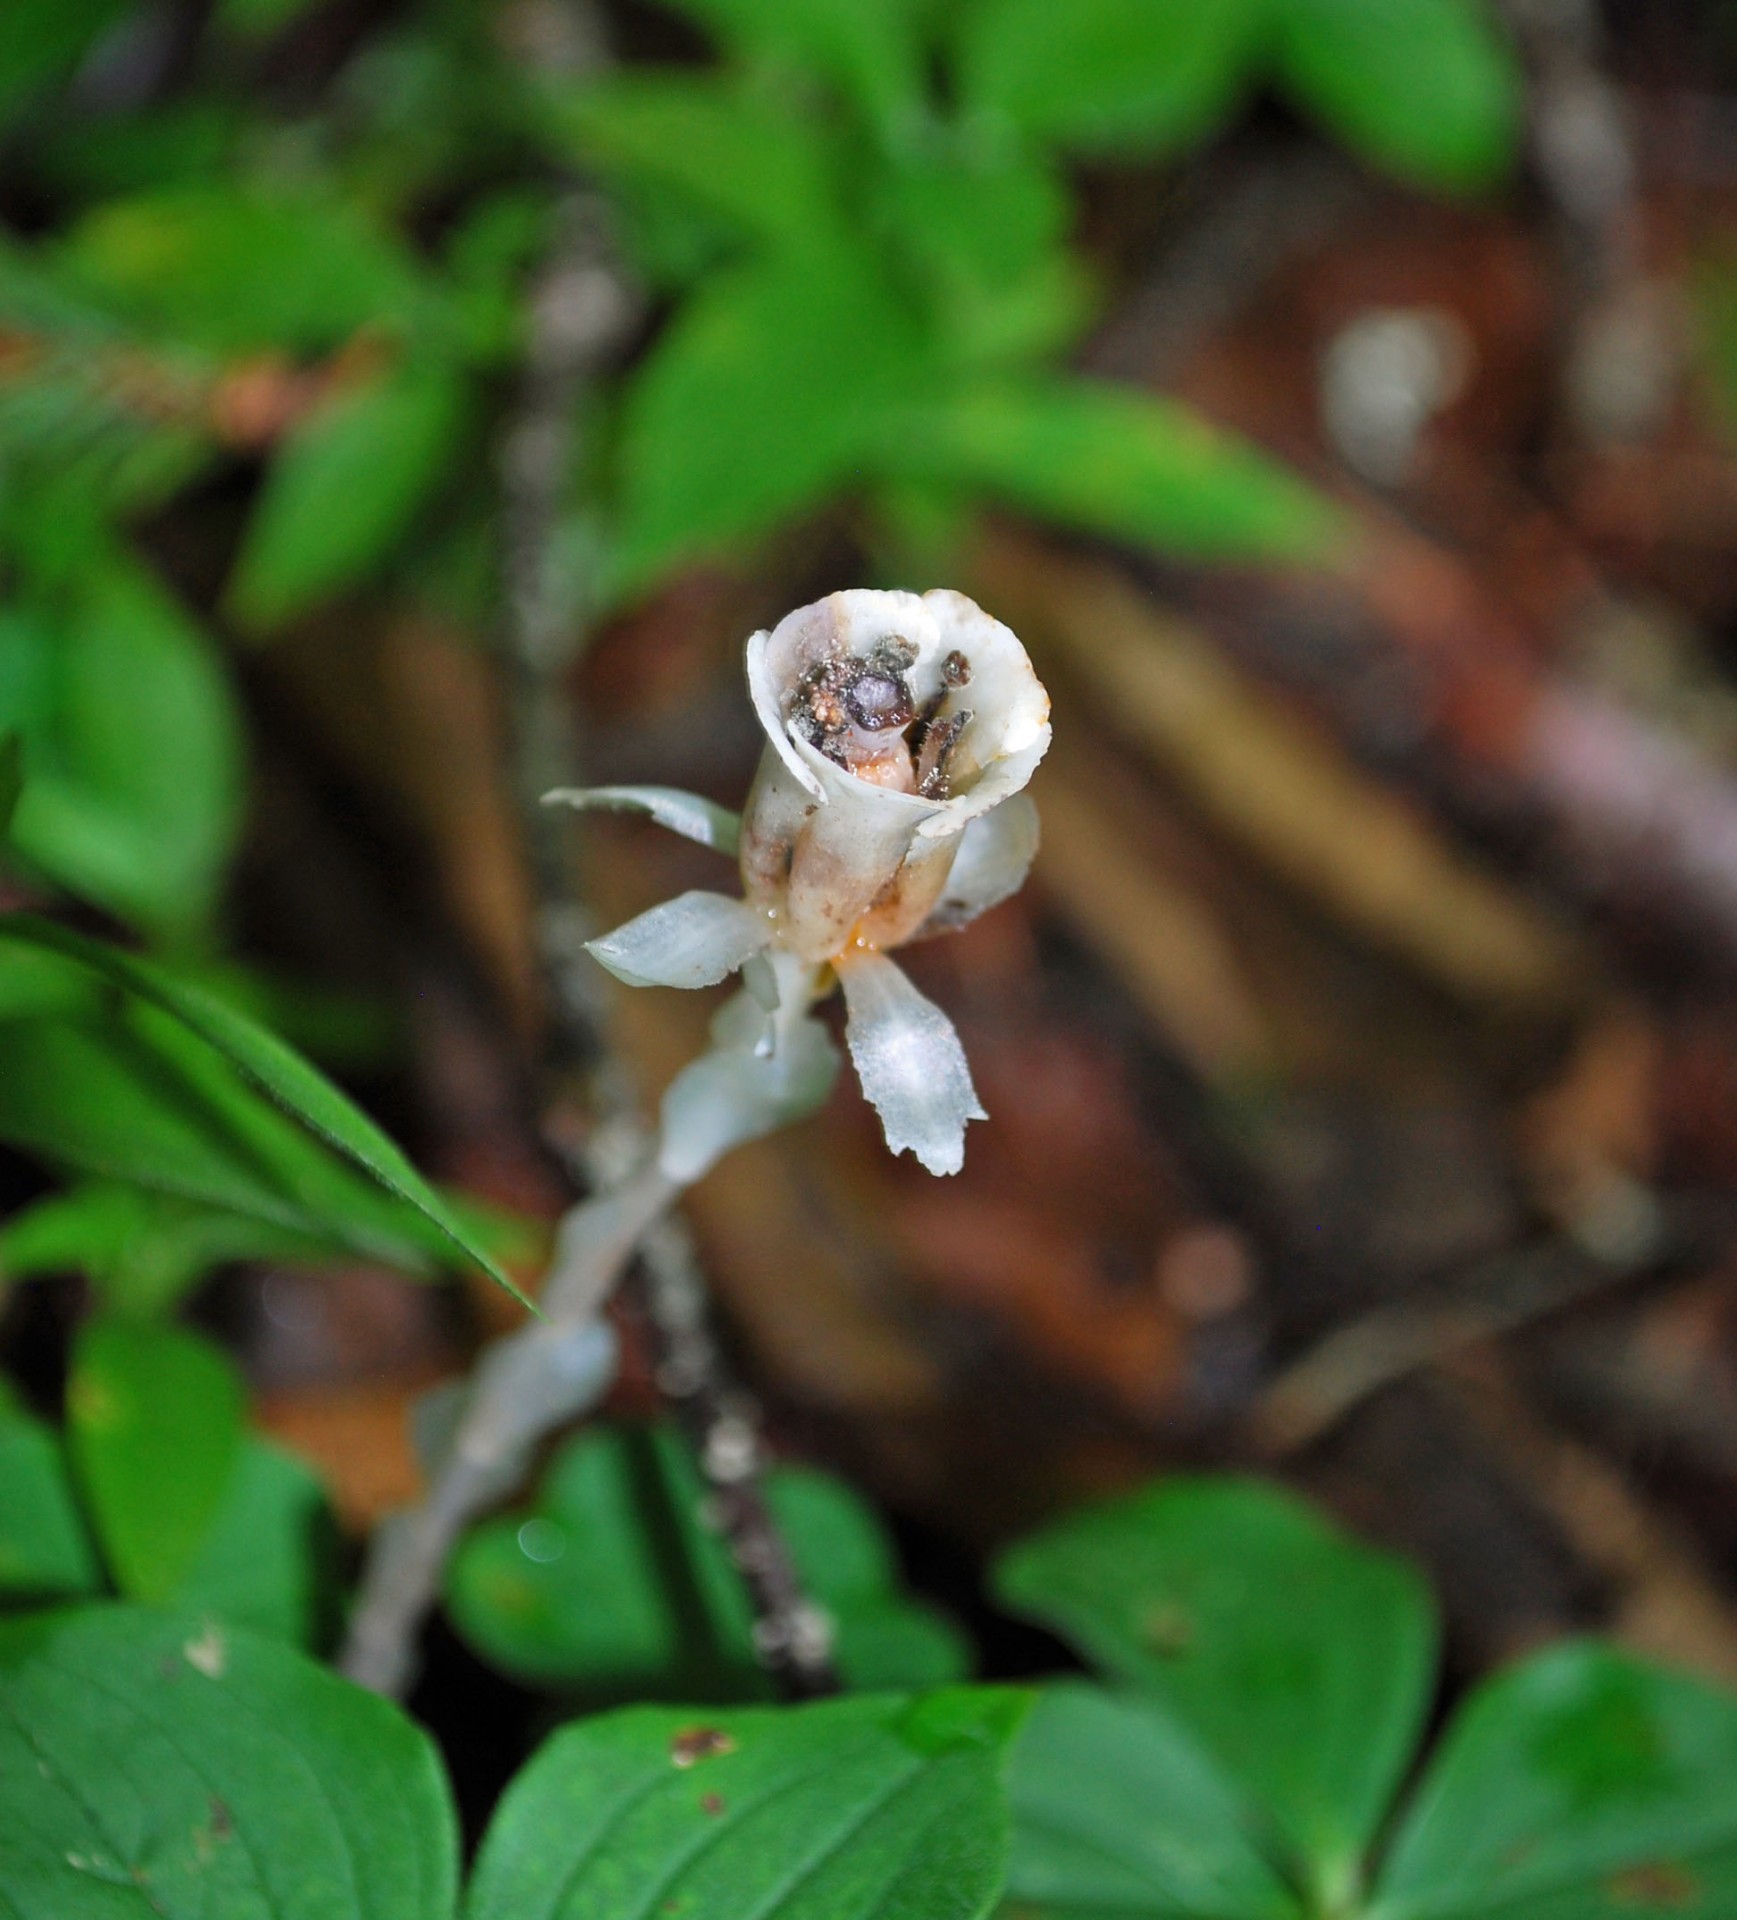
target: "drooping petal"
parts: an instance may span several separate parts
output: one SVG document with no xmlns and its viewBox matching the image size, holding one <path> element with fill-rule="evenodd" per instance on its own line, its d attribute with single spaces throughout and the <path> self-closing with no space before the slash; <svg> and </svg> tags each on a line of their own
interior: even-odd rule
<svg viewBox="0 0 1737 1920">
<path fill-rule="evenodd" d="M 768 943 L 773 928 L 766 914 L 744 902 L 704 890 L 691 890 L 651 909 L 606 935 L 586 943 L 587 951 L 626 984 L 696 988 L 720 982 Z"/>
<path fill-rule="evenodd" d="M 543 805 L 566 805 L 582 810 L 606 810 L 644 813 L 663 827 L 732 858 L 738 854 L 741 815 L 699 796 L 671 787 L 630 785 L 589 788 L 558 788 L 542 796 Z"/>
<path fill-rule="evenodd" d="M 879 953 L 842 954 L 836 963 L 847 1005 L 846 1041 L 864 1091 L 879 1115 L 890 1151 L 910 1151 L 933 1175 L 954 1174 L 963 1166 L 965 1124 L 988 1117 L 978 1099 L 959 1037 L 946 1015 L 916 989 L 897 965 Z"/>
<path fill-rule="evenodd" d="M 767 1024 L 766 1014 L 746 991 L 729 1002 L 714 1025 L 715 1047 L 688 1065 L 669 1086 L 662 1103 L 658 1160 L 668 1178 L 684 1183 L 698 1179 L 728 1150 L 806 1117 L 825 1102 L 836 1076 L 840 1057 L 824 1027 L 810 1016 L 777 1023 L 772 1051 L 761 1055 L 754 1043 Z"/>
<path fill-rule="evenodd" d="M 913 937 L 919 939 L 957 930 L 1016 893 L 1022 885 L 1040 843 L 1037 808 L 1029 795 L 1021 792 L 967 824 L 940 900 Z"/>
</svg>

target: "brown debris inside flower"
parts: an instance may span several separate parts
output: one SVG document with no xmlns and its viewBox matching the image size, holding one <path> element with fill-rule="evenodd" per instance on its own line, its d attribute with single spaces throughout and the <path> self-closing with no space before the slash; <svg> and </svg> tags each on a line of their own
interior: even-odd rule
<svg viewBox="0 0 1737 1920">
<path fill-rule="evenodd" d="M 828 758 L 869 784 L 930 799 L 947 799 L 950 793 L 949 760 L 972 714 L 969 708 L 948 715 L 943 710 L 953 693 L 971 682 L 971 664 L 962 651 L 953 649 L 942 666 L 944 685 L 919 711 L 907 678 L 918 652 L 908 639 L 896 634 L 881 639 L 866 655 L 835 654 L 809 667 L 797 684 L 790 719 L 797 731 Z"/>
</svg>

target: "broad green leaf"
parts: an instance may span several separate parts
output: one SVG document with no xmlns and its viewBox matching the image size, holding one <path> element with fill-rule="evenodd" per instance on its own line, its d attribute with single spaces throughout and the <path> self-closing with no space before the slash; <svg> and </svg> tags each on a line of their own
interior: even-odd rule
<svg viewBox="0 0 1737 1920">
<path fill-rule="evenodd" d="M 819 505 L 858 474 L 866 452 L 883 438 L 888 410 L 908 407 L 930 373 L 917 324 L 861 251 L 840 241 L 836 247 L 767 259 L 716 279 L 679 313 L 642 367 L 626 399 L 619 452 L 620 523 L 612 584 L 617 591 L 642 588 L 677 562 L 728 551 Z"/>
<path fill-rule="evenodd" d="M 107 1307 L 133 1317 L 160 1317 L 217 1268 L 239 1260 L 317 1261 L 333 1254 L 332 1239 L 118 1180 L 90 1179 L 42 1198 L 0 1223 L 0 1275 L 16 1279 L 75 1272 L 90 1278 Z M 0 1060 L 5 1058 L 5 1041 L 0 1038 Z"/>
<path fill-rule="evenodd" d="M 1260 50 L 1262 7 L 1255 0 L 1057 0 L 977 0 L 965 8 L 957 41 L 961 96 L 968 110 L 1002 121 L 1038 141 L 1061 143 L 1079 153 L 1158 157 L 1175 153 L 1213 128 L 1233 111 Z"/>
<path fill-rule="evenodd" d="M 1384 170 L 1433 189 L 1465 193 L 1491 184 L 1513 161 L 1521 125 L 1522 81 L 1517 56 L 1484 0 L 1273 0 L 1280 76 L 1286 88 L 1350 147 Z"/>
<path fill-rule="evenodd" d="M 880 458 L 889 474 L 964 485 L 1057 524 L 1193 557 L 1258 561 L 1328 561 L 1345 534 L 1336 510 L 1300 478 L 1180 404 L 1100 382 L 1057 376 L 974 389 L 890 422 Z"/>
<path fill-rule="evenodd" d="M 242 739 L 237 703 L 209 642 L 170 596 L 142 569 L 111 551 L 94 573 L 73 583 L 13 629 L 11 644 L 40 650 L 44 700 L 31 736 L 31 780 L 18 805 L 12 838 L 18 850 L 58 882 L 151 932 L 171 936 L 193 933 L 208 923 L 238 833 L 242 798 Z"/>
<path fill-rule="evenodd" d="M 365 328 L 405 331 L 435 315 L 434 303 L 418 266 L 398 241 L 370 224 L 353 203 L 312 184 L 285 188 L 250 183 L 201 182 L 107 202 L 87 216 L 68 236 L 60 255 L 73 280 L 109 301 L 125 318 L 222 354 L 272 348 L 308 353 L 331 349 Z"/>
<path fill-rule="evenodd" d="M 1724 1689 L 1643 1662 L 1613 1648 L 1587 1643 L 1557 1647 L 1489 1681 L 1472 1696 L 1452 1723 L 1407 1812 L 1377 1884 L 1371 1920 L 1634 1920 L 1646 1915 L 1715 1920 L 1737 1911 L 1737 1698 Z"/>
<path fill-rule="evenodd" d="M 208 1618 L 312 1649 L 327 1627 L 337 1561 L 337 1533 L 319 1480 L 299 1460 L 264 1441 L 245 1438 L 198 1552 L 172 1596 L 174 1605 Z"/>
<path fill-rule="evenodd" d="M 221 1349 L 179 1327 L 103 1318 L 85 1325 L 76 1343 L 67 1392 L 69 1449 L 104 1554 L 122 1594 L 145 1601 L 162 1601 L 174 1595 L 197 1559 L 230 1482 L 242 1443 L 244 1398 L 241 1381 Z"/>
<path fill-rule="evenodd" d="M 426 1183 L 392 1142 L 319 1072 L 267 1031 L 231 1007 L 159 967 L 34 915 L 0 915 L 0 953 L 9 941 L 75 958 L 99 977 L 157 1007 L 221 1054 L 239 1073 L 320 1140 L 359 1169 L 523 1303 L 523 1297 L 448 1203 Z"/>
<path fill-rule="evenodd" d="M 884 136 L 897 137 L 925 108 L 922 23 L 927 0 L 670 0 L 751 62 L 764 58 L 792 62 L 832 82 L 863 111 Z"/>
<path fill-rule="evenodd" d="M 1179 1478 L 1080 1512 L 1010 1550 L 997 1569 L 997 1591 L 1013 1609 L 1051 1624 L 1105 1670 L 1163 1703 L 1212 1756 L 1325 1901 L 1344 1898 L 1415 1748 L 1435 1679 L 1436 1627 L 1429 1592 L 1408 1563 L 1353 1542 L 1279 1490 L 1253 1482 Z"/>
<path fill-rule="evenodd" d="M 1255 1844 L 1238 1798 L 1212 1760 L 1159 1708 L 1081 1684 L 1063 1682 L 1041 1693 L 1016 1747 L 1009 1785 L 1013 1832 L 1007 1891 L 1010 1909 L 1046 1920 L 1099 1920 L 1099 1916 L 1236 1916 L 1236 1920 L 1301 1920 L 1301 1908 Z"/>
<path fill-rule="evenodd" d="M 578 89 L 549 93 L 547 121 L 556 146 L 566 154 L 610 173 L 645 178 L 673 187 L 751 235 L 801 243 L 829 230 L 835 220 L 831 159 L 820 127 L 793 116 L 768 112 L 764 104 L 726 88 L 716 77 L 628 71 Z"/>
<path fill-rule="evenodd" d="M 638 1708 L 577 1724 L 551 1738 L 509 1789 L 483 1842 L 465 1914 L 475 1920 L 640 1920 L 655 1913 L 690 1920 L 974 1920 L 988 1911 L 1002 1880 L 1008 1831 L 1000 1775 L 1027 1700 L 1020 1693 L 955 1688 L 916 1699 L 856 1698 L 797 1708 L 722 1711 Z"/>
<path fill-rule="evenodd" d="M 770 1696 L 770 1682 L 752 1653 L 750 1607 L 722 1545 L 700 1520 L 706 1492 L 680 1434 L 664 1425 L 648 1429 L 593 1427 L 558 1453 L 530 1510 L 486 1522 L 464 1539 L 448 1567 L 447 1602 L 459 1629 L 485 1657 L 525 1679 L 570 1687 L 597 1701 L 643 1698 L 759 1699 Z M 963 1677 L 969 1659 L 957 1632 L 939 1616 L 900 1594 L 890 1546 L 876 1518 L 842 1483 L 817 1472 L 782 1467 L 768 1475 L 768 1497 L 806 1586 L 837 1623 L 837 1659 L 847 1683 L 863 1689 L 931 1686 Z"/>
<path fill-rule="evenodd" d="M 92 1593 L 101 1587 L 100 1568 L 76 1504 L 59 1439 L 49 1428 L 13 1405 L 0 1406 L 0 1602 L 53 1600 Z"/>
<path fill-rule="evenodd" d="M 37 89 L 59 80 L 72 70 L 99 34 L 125 11 L 127 0 L 5 0 L 4 32 L 0 32 L 0 124 L 12 117 Z"/>
<path fill-rule="evenodd" d="M 456 1824 L 449 1789 L 431 1742 L 396 1707 L 335 1677 L 290 1648 L 198 1619 L 127 1607 L 91 1606 L 0 1626 L 0 1774 L 7 1782 L 7 1817 L 0 1825 L 0 1910 L 51 1920 L 128 1920 L 149 1915 L 216 1920 L 452 1920 L 457 1874 Z"/>
<path fill-rule="evenodd" d="M 396 544 L 457 453 L 464 428 L 467 395 L 463 380 L 443 366 L 407 362 L 366 384 L 337 392 L 299 423 L 276 453 L 247 529 L 226 596 L 229 609 L 240 622 L 256 629 L 279 625 L 361 580 Z"/>
</svg>

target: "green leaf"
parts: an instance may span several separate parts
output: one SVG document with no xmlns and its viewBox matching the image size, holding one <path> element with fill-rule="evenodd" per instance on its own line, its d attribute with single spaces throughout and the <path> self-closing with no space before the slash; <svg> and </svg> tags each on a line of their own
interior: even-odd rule
<svg viewBox="0 0 1737 1920">
<path fill-rule="evenodd" d="M 337 1560 L 337 1533 L 319 1479 L 298 1460 L 264 1441 L 246 1438 L 194 1560 L 172 1595 L 176 1607 L 310 1649 L 318 1645 L 327 1631 Z"/>
<path fill-rule="evenodd" d="M 270 1033 L 225 1003 L 182 981 L 166 970 L 33 915 L 0 915 L 0 953 L 9 941 L 63 955 L 80 962 L 98 976 L 157 1007 L 221 1054 L 241 1076 L 345 1160 L 349 1161 L 528 1307 L 528 1303 L 450 1206 L 415 1170 L 392 1142 L 322 1075 Z"/>
<path fill-rule="evenodd" d="M 203 1622 L 120 1607 L 87 1607 L 0 1626 L 0 1776 L 8 1781 L 7 1819 L 0 1826 L 0 1908 L 62 1920 L 119 1920 L 143 1914 L 282 1920 L 451 1920 L 455 1897 L 458 1842 L 450 1792 L 431 1742 L 393 1706 L 336 1678 L 289 1648 Z"/>
<path fill-rule="evenodd" d="M 365 328 L 404 332 L 438 317 L 438 307 L 418 265 L 397 239 L 374 227 L 358 209 L 327 186 L 200 182 L 106 202 L 77 225 L 62 246 L 61 257 L 72 279 L 106 300 L 125 317 L 183 342 L 229 355 L 274 348 L 300 354 L 330 350 Z"/>
<path fill-rule="evenodd" d="M 126 0 L 6 0 L 5 31 L 0 37 L 0 124 L 10 119 L 35 91 L 62 78 L 73 69 L 98 35 L 125 11 Z"/>
<path fill-rule="evenodd" d="M 239 1376 L 218 1347 L 178 1327 L 103 1318 L 85 1325 L 77 1340 L 68 1386 L 68 1445 L 105 1557 L 123 1595 L 156 1602 L 173 1596 L 195 1562 L 229 1484 L 242 1441 L 244 1397 Z"/>
<path fill-rule="evenodd" d="M 39 1601 L 79 1596 L 99 1591 L 102 1579 L 96 1556 L 78 1511 L 59 1439 L 50 1429 L 15 1406 L 0 1406 L 0 1599 Z"/>
<path fill-rule="evenodd" d="M 1737 1696 L 1690 1677 L 1650 1665 L 1612 1648 L 1575 1643 L 1548 1651 L 1482 1685 L 1457 1715 L 1413 1799 L 1377 1884 L 1371 1920 L 1628 1920 L 1650 1914 L 1709 1920 L 1737 1911 Z"/>
<path fill-rule="evenodd" d="M 693 1710 L 637 1708 L 572 1726 L 548 1742 L 510 1788 L 483 1842 L 466 1911 L 470 1920 L 633 1920 L 655 1913 L 707 1920 L 973 1920 L 986 1913 L 1000 1886 L 1006 1850 L 1006 1816 L 999 1776 L 1026 1703 L 1020 1693 L 958 1688 L 918 1699 L 861 1698 L 790 1709 L 746 1709 L 695 1717 Z"/>
<path fill-rule="evenodd" d="M 963 484 L 1061 525 L 1193 557 L 1258 561 L 1328 561 L 1344 535 L 1337 511 L 1300 478 L 1180 404 L 1100 382 L 1057 376 L 971 390 L 891 421 L 880 458 L 890 474 Z"/>
<path fill-rule="evenodd" d="M 0 1223 L 0 1274 L 16 1279 L 66 1273 L 84 1274 L 96 1285 L 105 1306 L 133 1317 L 157 1317 L 168 1313 L 187 1292 L 221 1266 L 240 1260 L 316 1261 L 332 1256 L 332 1239 L 120 1180 L 90 1179 L 39 1200 Z M 5 1059 L 5 1042 L 0 1039 L 0 1060 Z"/>
<path fill-rule="evenodd" d="M 617 592 L 642 588 L 680 561 L 728 552 L 821 503 L 857 474 L 866 452 L 884 437 L 889 409 L 907 408 L 929 375 L 927 351 L 913 320 L 859 249 L 839 246 L 778 256 L 714 279 L 674 320 L 638 373 L 626 400 L 619 453 L 620 521 L 612 584 Z"/>
<path fill-rule="evenodd" d="M 86 970 L 53 954 L 42 953 L 0 942 L 0 1023 L 50 1014 L 72 1015 L 90 1012 L 99 1002 L 101 990 Z"/>
<path fill-rule="evenodd" d="M 593 1428 L 557 1453 L 531 1510 L 483 1523 L 462 1541 L 448 1568 L 448 1605 L 460 1630 L 484 1656 L 521 1678 L 578 1688 L 590 1699 L 768 1697 L 771 1685 L 753 1654 L 749 1604 L 721 1543 L 700 1521 L 706 1494 L 685 1443 L 673 1427 Z M 768 1498 L 810 1594 L 837 1622 L 839 1664 L 848 1683 L 861 1688 L 930 1686 L 962 1677 L 968 1661 L 959 1636 L 942 1618 L 900 1595 L 889 1542 L 875 1516 L 841 1483 L 817 1472 L 782 1467 L 768 1476 Z"/>
<path fill-rule="evenodd" d="M 1065 0 L 977 0 L 965 10 L 957 41 L 961 97 L 969 110 L 1005 122 L 1038 142 L 1061 144 L 1078 153 L 1156 158 L 1177 153 L 1227 118 L 1238 102 L 1260 48 L 1263 9 L 1255 0 Z"/>
<path fill-rule="evenodd" d="M 820 128 L 792 115 L 769 113 L 764 104 L 726 87 L 715 77 L 626 71 L 603 81 L 549 93 L 546 118 L 556 147 L 571 159 L 673 187 L 753 236 L 801 243 L 830 228 L 835 220 L 833 166 Z"/>
<path fill-rule="evenodd" d="M 1513 163 L 1521 124 L 1522 78 L 1516 54 L 1484 0 L 1276 0 L 1275 23 L 1281 77 L 1286 89 L 1350 147 L 1379 168 L 1429 188 L 1458 194 L 1487 186 Z"/>
<path fill-rule="evenodd" d="M 924 283 L 927 304 L 945 341 L 950 363 L 969 366 L 1000 365 L 1047 356 L 1071 344 L 1088 315 L 1089 295 L 1084 272 L 1064 245 L 1074 209 L 1058 169 L 1028 150 L 959 139 L 898 151 L 872 177 L 873 207 L 887 254 L 914 266 Z"/>
<path fill-rule="evenodd" d="M 1211 1759 L 1162 1710 L 1081 1684 L 1058 1684 L 1041 1693 L 1016 1747 L 1009 1785 L 1013 1832 L 1007 1891 L 1010 1908 L 1048 1920 L 1099 1920 L 1099 1916 L 1236 1916 L 1236 1920 L 1301 1920 L 1301 1909 L 1254 1842 L 1239 1800 Z"/>
<path fill-rule="evenodd" d="M 1163 1703 L 1213 1757 L 1289 1850 L 1325 1903 L 1345 1897 L 1415 1748 L 1435 1679 L 1436 1627 L 1429 1593 L 1409 1564 L 1351 1541 L 1287 1495 L 1256 1482 L 1178 1478 L 1074 1515 L 1011 1550 L 997 1570 L 997 1589 L 1009 1607 L 1052 1625 L 1107 1671 Z"/>
<path fill-rule="evenodd" d="M 23 790 L 23 740 L 16 732 L 0 736 L 0 841 L 9 836 L 17 804 Z"/>
<path fill-rule="evenodd" d="M 142 569 L 112 550 L 101 563 L 16 626 L 0 644 L 39 650 L 43 695 L 32 729 L 31 783 L 19 801 L 12 836 L 16 849 L 61 884 L 160 937 L 188 936 L 208 924 L 240 828 L 242 793 L 242 739 L 237 703 L 209 641 L 168 594 Z"/>
<path fill-rule="evenodd" d="M 861 107 L 883 136 L 897 136 L 925 108 L 923 21 L 927 0 L 671 0 L 673 4 L 705 26 L 730 47 L 752 60 L 791 62 L 835 83 L 846 97 Z M 780 85 L 775 95 L 785 97 L 788 90 Z"/>
<path fill-rule="evenodd" d="M 299 423 L 275 455 L 245 536 L 227 594 L 228 609 L 238 621 L 255 629 L 277 626 L 363 579 L 399 540 L 459 449 L 468 397 L 464 382 L 444 366 L 407 362 L 376 380 L 336 393 Z"/>
<path fill-rule="evenodd" d="M 76 1019 L 16 1019 L 0 1027 L 0 1137 L 56 1165 L 187 1202 L 190 1212 L 177 1222 L 170 1207 L 143 1223 L 166 1226 L 169 1237 L 150 1247 L 122 1249 L 100 1278 L 118 1306 L 164 1305 L 179 1282 L 183 1256 L 218 1258 L 221 1226 L 198 1218 L 213 1213 L 237 1217 L 243 1224 L 227 1230 L 239 1253 L 257 1227 L 262 1239 L 305 1248 L 323 1257 L 347 1250 L 426 1275 L 448 1244 L 418 1216 L 398 1205 L 252 1088 L 207 1044 L 155 1008 L 122 1005 Z M 51 1215 L 39 1231 L 38 1264 L 68 1244 L 69 1222 Z M 70 1223 L 88 1237 L 115 1223 L 112 1202 L 108 1217 Z"/>
</svg>

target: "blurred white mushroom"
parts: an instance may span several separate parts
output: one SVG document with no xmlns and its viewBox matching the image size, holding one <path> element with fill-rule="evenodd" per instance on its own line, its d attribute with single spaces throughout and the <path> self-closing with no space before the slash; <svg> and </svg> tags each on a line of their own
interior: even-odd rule
<svg viewBox="0 0 1737 1920">
<path fill-rule="evenodd" d="M 1421 438 L 1433 419 L 1465 390 L 1474 363 L 1474 348 L 1464 322 L 1444 308 L 1423 307 L 1406 309 L 1372 309 L 1359 314 L 1333 336 L 1320 358 L 1320 402 L 1323 424 L 1346 463 L 1374 485 L 1390 488 L 1404 484 L 1412 474 Z"/>
</svg>

